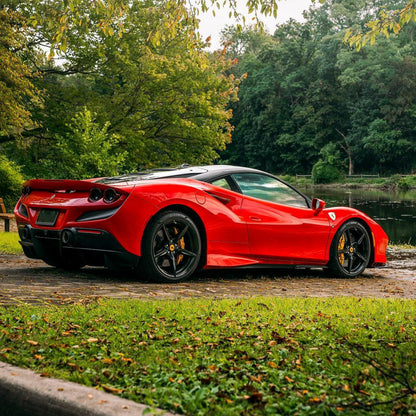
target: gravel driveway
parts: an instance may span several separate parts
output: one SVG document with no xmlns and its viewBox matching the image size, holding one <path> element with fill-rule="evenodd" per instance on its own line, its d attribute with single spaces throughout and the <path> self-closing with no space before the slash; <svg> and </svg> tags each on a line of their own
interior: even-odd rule
<svg viewBox="0 0 416 416">
<path fill-rule="evenodd" d="M 209 297 L 216 298 L 245 297 L 258 295 L 288 297 L 312 297 L 343 296 L 397 298 L 416 299 L 416 250 L 389 248 L 388 255 L 388 267 L 381 269 L 367 269 L 363 275 L 354 279 L 334 278 L 320 270 L 237 270 L 229 271 L 219 270 L 202 272 L 193 279 L 184 283 L 176 284 L 160 284 L 138 280 L 135 276 L 119 272 L 110 271 L 102 268 L 87 267 L 77 272 L 69 272 L 47 266 L 42 261 L 30 260 L 22 256 L 0 256 L 0 306 L 23 303 L 43 303 L 64 304 L 88 302 L 97 297 L 151 299 L 171 299 L 189 297 Z"/>
</svg>

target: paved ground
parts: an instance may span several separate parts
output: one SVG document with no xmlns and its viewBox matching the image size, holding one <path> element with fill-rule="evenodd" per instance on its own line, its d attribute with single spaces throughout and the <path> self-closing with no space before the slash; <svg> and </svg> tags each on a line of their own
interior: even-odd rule
<svg viewBox="0 0 416 416">
<path fill-rule="evenodd" d="M 335 278 L 324 274 L 322 270 L 271 270 L 209 271 L 201 273 L 191 280 L 180 284 L 160 284 L 138 280 L 136 276 L 121 273 L 100 268 L 87 267 L 77 272 L 69 272 L 46 266 L 43 262 L 30 260 L 22 256 L 0 256 L 0 305 L 18 304 L 22 302 L 64 304 L 86 302 L 96 297 L 131 298 L 145 299 L 149 298 L 168 299 L 184 297 L 213 297 L 218 298 L 259 295 L 288 297 L 301 296 L 348 296 L 410 298 L 416 300 L 416 250 L 393 250 L 388 251 L 389 267 L 382 269 L 368 269 L 360 278 L 350 279 Z"/>
</svg>

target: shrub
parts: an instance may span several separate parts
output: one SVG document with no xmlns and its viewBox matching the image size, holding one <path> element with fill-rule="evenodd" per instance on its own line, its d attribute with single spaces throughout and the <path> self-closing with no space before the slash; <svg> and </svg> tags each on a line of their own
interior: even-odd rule
<svg viewBox="0 0 416 416">
<path fill-rule="evenodd" d="M 411 189 L 412 187 L 416 186 L 416 176 L 407 176 L 405 177 L 400 177 L 398 180 L 397 185 L 399 188 L 400 189 L 406 191 Z"/>
<path fill-rule="evenodd" d="M 25 181 L 21 173 L 20 167 L 13 162 L 9 161 L 5 156 L 0 155 L 0 197 L 2 197 L 4 201 L 7 211 L 10 212 L 13 210 L 16 203 L 20 196 L 22 183 Z"/>
<path fill-rule="evenodd" d="M 339 169 L 335 166 L 326 161 L 320 160 L 313 166 L 312 173 L 312 182 L 318 184 L 323 184 L 337 182 L 341 181 L 343 178 L 343 176 Z"/>
</svg>

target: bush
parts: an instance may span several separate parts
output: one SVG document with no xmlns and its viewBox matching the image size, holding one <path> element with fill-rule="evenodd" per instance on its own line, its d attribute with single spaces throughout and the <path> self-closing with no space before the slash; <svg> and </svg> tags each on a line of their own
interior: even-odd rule
<svg viewBox="0 0 416 416">
<path fill-rule="evenodd" d="M 324 184 L 342 181 L 343 176 L 339 169 L 335 166 L 326 161 L 320 160 L 313 166 L 312 173 L 312 182 L 316 184 Z"/>
<path fill-rule="evenodd" d="M 20 167 L 14 163 L 10 161 L 4 156 L 0 156 L 0 197 L 2 197 L 4 201 L 7 211 L 10 212 L 13 210 L 16 203 L 20 196 L 22 184 L 24 180 L 20 170 Z"/>
<path fill-rule="evenodd" d="M 400 177 L 398 180 L 397 185 L 399 188 L 400 189 L 406 191 L 416 186 L 416 176 L 407 176 L 405 177 Z"/>
</svg>

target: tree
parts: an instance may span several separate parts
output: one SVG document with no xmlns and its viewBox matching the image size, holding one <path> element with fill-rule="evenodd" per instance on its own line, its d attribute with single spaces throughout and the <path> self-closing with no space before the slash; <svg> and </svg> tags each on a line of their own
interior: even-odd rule
<svg viewBox="0 0 416 416">
<path fill-rule="evenodd" d="M 333 143 L 340 152 L 341 164 L 338 168 L 348 167 L 348 172 L 385 173 L 400 171 L 410 171 L 416 167 L 415 147 L 416 141 L 414 128 L 416 71 L 415 46 L 409 39 L 410 26 L 391 39 L 380 39 L 373 47 L 360 50 L 346 47 L 342 42 L 346 30 L 351 26 L 362 27 L 377 11 L 383 2 L 378 0 L 371 1 L 357 0 L 346 2 L 338 0 L 328 0 L 322 7 L 308 10 L 305 23 L 292 22 L 279 26 L 273 36 L 265 35 L 267 39 L 257 49 L 249 46 L 241 48 L 247 35 L 240 37 L 239 50 L 243 50 L 237 67 L 232 69 L 236 75 L 247 72 L 247 78 L 240 86 L 239 101 L 232 104 L 234 130 L 232 143 L 222 155 L 224 160 L 282 173 L 310 173 L 316 162 L 321 158 L 320 151 Z"/>
<path fill-rule="evenodd" d="M 66 33 L 67 45 L 61 56 L 66 59 L 57 66 L 53 60 L 38 59 L 34 64 L 39 75 L 35 83 L 45 96 L 44 104 L 31 112 L 38 128 L 23 132 L 23 140 L 2 145 L 14 159 L 24 166 L 25 173 L 31 176 L 57 176 L 54 159 L 58 155 L 55 148 L 70 138 L 74 118 L 86 106 L 90 112 L 96 114 L 95 121 L 99 126 L 107 126 L 109 136 L 118 138 L 118 148 L 127 154 L 122 165 L 117 165 L 121 172 L 162 165 L 211 162 L 230 139 L 231 126 L 228 121 L 232 114 L 226 107 L 230 98 L 236 94 L 237 79 L 225 74 L 232 64 L 222 51 L 212 56 L 202 48 L 206 45 L 195 35 L 193 23 L 186 9 L 182 8 L 184 14 L 175 23 L 175 36 L 171 37 L 172 27 L 165 27 L 170 2 L 147 1 L 134 3 L 126 12 L 123 23 L 123 36 L 108 36 L 98 26 L 82 33 L 73 28 Z M 39 32 L 33 42 L 49 42 L 51 34 L 47 26 Z M 93 10 L 91 19 L 100 19 Z M 156 43 L 152 37 L 157 32 L 159 37 Z"/>
<path fill-rule="evenodd" d="M 0 155 L 0 194 L 4 201 L 7 210 L 11 211 L 14 207 L 21 194 L 21 188 L 24 181 L 20 171 L 20 168 L 15 164 L 7 159 L 4 155 Z"/>
<path fill-rule="evenodd" d="M 117 175 L 121 169 L 126 156 L 126 152 L 117 150 L 118 138 L 115 134 L 108 134 L 109 122 L 101 126 L 95 121 L 96 114 L 91 113 L 86 107 L 83 110 L 75 115 L 72 121 L 68 126 L 69 132 L 64 136 L 58 136 L 53 151 L 53 157 L 42 161 L 46 172 L 53 177 L 64 177 L 70 179 L 84 179 L 94 177 Z"/>
<path fill-rule="evenodd" d="M 32 75 L 29 68 L 23 60 L 23 56 L 26 50 L 25 40 L 28 29 L 24 18 L 18 13 L 3 6 L 0 6 L 0 104 L 0 135 L 19 134 L 23 128 L 32 125 L 31 115 L 27 105 L 28 101 L 35 101 L 38 92 L 32 82 Z"/>
<path fill-rule="evenodd" d="M 389 5 L 389 7 L 384 7 L 380 10 L 376 19 L 371 20 L 366 23 L 366 28 L 359 30 L 351 28 L 345 33 L 344 39 L 350 46 L 354 46 L 359 50 L 369 42 L 373 46 L 378 35 L 383 35 L 387 38 L 389 38 L 391 34 L 398 34 L 403 28 L 411 22 L 416 22 L 416 2 L 413 0 L 409 0 L 404 3 L 400 1 Z"/>
</svg>

